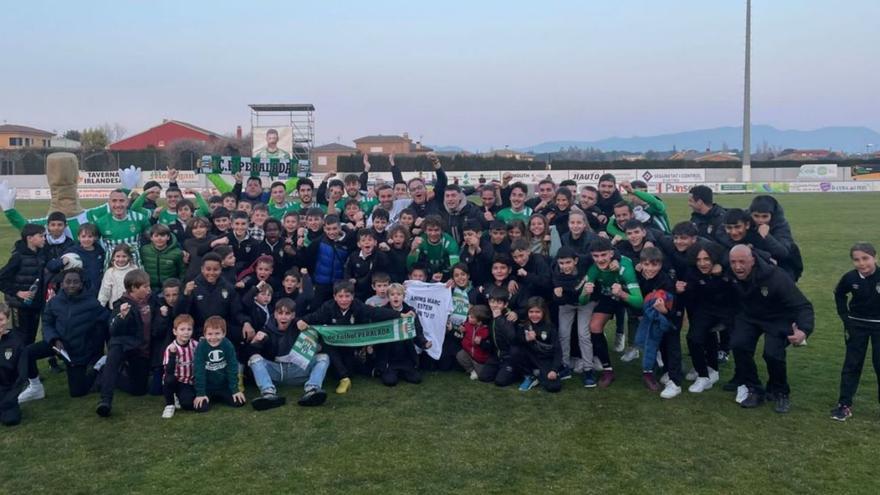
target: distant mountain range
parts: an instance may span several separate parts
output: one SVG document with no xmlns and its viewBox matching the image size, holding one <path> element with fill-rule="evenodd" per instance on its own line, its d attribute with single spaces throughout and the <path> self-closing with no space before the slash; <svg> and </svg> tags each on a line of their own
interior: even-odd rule
<svg viewBox="0 0 880 495">
<path fill-rule="evenodd" d="M 582 148 L 594 148 L 604 151 L 629 151 L 633 152 L 681 150 L 693 149 L 698 150 L 712 149 L 719 150 L 725 145 L 730 149 L 740 149 L 742 144 L 742 127 L 718 127 L 720 128 L 696 130 L 652 136 L 615 137 L 593 141 L 550 141 L 518 149 L 534 153 L 548 153 L 571 147 Z M 753 125 L 751 137 L 752 150 L 759 149 L 765 142 L 768 146 L 779 149 L 791 148 L 806 149 L 828 149 L 853 153 L 866 152 L 866 145 L 873 145 L 872 151 L 876 151 L 880 146 L 880 133 L 866 127 L 824 127 L 819 129 L 806 131 L 798 130 L 782 130 L 766 125 Z"/>
</svg>

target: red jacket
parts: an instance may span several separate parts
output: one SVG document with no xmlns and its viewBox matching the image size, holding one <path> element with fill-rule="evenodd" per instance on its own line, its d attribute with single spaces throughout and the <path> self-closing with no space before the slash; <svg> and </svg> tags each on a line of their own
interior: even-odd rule
<svg viewBox="0 0 880 495">
<path fill-rule="evenodd" d="M 491 347 L 491 342 L 489 339 L 489 329 L 487 325 L 483 324 L 475 325 L 467 321 L 460 327 L 463 334 L 461 343 L 462 349 L 466 352 L 477 362 L 482 364 L 488 361 L 490 354 L 486 347 Z M 479 336 L 481 340 L 480 344 L 474 344 L 474 337 Z"/>
</svg>

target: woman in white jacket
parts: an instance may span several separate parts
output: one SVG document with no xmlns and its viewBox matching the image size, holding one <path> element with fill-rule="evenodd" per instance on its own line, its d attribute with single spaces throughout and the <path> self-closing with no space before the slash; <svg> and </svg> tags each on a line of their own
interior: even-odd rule
<svg viewBox="0 0 880 495">
<path fill-rule="evenodd" d="M 126 274 L 138 268 L 134 263 L 130 247 L 125 244 L 119 244 L 113 248 L 111 255 L 111 263 L 104 273 L 100 289 L 98 295 L 98 299 L 102 306 L 112 308 L 115 301 L 125 294 L 124 279 Z"/>
</svg>

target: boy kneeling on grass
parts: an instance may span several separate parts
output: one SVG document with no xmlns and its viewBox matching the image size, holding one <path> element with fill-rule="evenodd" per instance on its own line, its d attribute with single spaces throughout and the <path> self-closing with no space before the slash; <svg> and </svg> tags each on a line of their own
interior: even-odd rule
<svg viewBox="0 0 880 495">
<path fill-rule="evenodd" d="M 226 337 L 226 321 L 220 316 L 211 316 L 205 321 L 203 333 L 204 337 L 197 346 L 193 366 L 196 395 L 193 405 L 196 412 L 208 412 L 212 401 L 224 403 L 232 407 L 242 407 L 246 401 L 244 394 L 238 390 L 238 363 L 234 346 Z"/>
<path fill-rule="evenodd" d="M 164 373 L 163 380 L 163 392 L 165 399 L 165 407 L 162 414 L 163 420 L 172 418 L 177 407 L 187 410 L 192 410 L 196 394 L 194 386 L 193 365 L 197 342 L 192 339 L 194 320 L 190 315 L 183 314 L 176 317 L 173 322 L 173 330 L 174 340 L 164 349 L 163 364 Z"/>
<path fill-rule="evenodd" d="M 315 354 L 305 370 L 294 362 L 292 350 L 300 332 L 294 324 L 296 305 L 292 299 L 282 298 L 276 303 L 273 315 L 266 324 L 264 329 L 256 333 L 249 345 L 256 351 L 247 362 L 253 373 L 254 379 L 262 395 L 252 401 L 253 409 L 260 411 L 278 407 L 285 404 L 285 397 L 277 395 L 276 384 L 304 385 L 304 393 L 297 402 L 302 406 L 318 406 L 324 403 L 327 395 L 322 387 L 324 379 L 330 364 L 330 358 L 324 353 Z"/>
</svg>

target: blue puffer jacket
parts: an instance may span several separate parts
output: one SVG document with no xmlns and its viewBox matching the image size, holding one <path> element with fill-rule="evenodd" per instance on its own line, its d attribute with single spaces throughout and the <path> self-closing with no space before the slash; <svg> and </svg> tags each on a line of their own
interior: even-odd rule
<svg viewBox="0 0 880 495">
<path fill-rule="evenodd" d="M 328 285 L 332 284 L 337 281 L 344 279 L 344 268 L 349 254 L 353 249 L 350 238 L 354 237 L 345 231 L 338 240 L 333 241 L 324 236 L 315 241 L 309 248 L 314 254 L 314 261 L 313 280 L 315 284 Z"/>
<path fill-rule="evenodd" d="M 664 333 L 673 329 L 673 324 L 661 313 L 653 307 L 654 302 L 656 298 L 651 298 L 646 300 L 643 307 L 643 311 L 644 315 L 638 327 L 635 339 L 636 345 L 644 347 L 643 366 L 643 371 L 652 371 L 656 362 L 657 352 Z"/>
<path fill-rule="evenodd" d="M 109 313 L 98 301 L 93 294 L 81 293 L 74 297 L 68 296 L 66 292 L 60 291 L 49 302 L 44 310 L 42 318 L 42 330 L 44 340 L 51 345 L 55 339 L 60 339 L 73 365 L 84 365 L 89 363 L 91 359 L 100 355 L 103 342 L 106 334 L 109 317 Z"/>
</svg>

